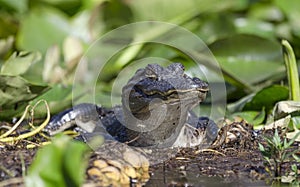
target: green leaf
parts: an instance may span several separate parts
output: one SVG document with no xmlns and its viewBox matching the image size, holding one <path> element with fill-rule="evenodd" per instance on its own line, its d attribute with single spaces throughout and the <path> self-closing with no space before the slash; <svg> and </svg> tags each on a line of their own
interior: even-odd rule
<svg viewBox="0 0 300 187">
<path fill-rule="evenodd" d="M 262 124 L 266 116 L 266 114 L 264 110 L 260 111 L 247 111 L 235 113 L 231 116 L 238 116 L 242 118 L 243 119 L 244 119 L 249 123 L 255 126 Z"/>
<path fill-rule="evenodd" d="M 286 87 L 277 85 L 273 85 L 268 87 L 267 87 L 257 92 L 251 101 L 250 101 L 244 106 L 243 110 L 256 110 L 260 111 L 263 108 L 265 108 L 267 113 L 268 112 L 269 112 L 278 101 L 285 100 L 288 98 L 289 91 L 288 90 Z"/>
<path fill-rule="evenodd" d="M 289 141 L 286 146 L 289 147 L 296 141 L 297 141 L 298 136 L 300 135 L 300 131 L 296 131 L 297 133 L 298 134 L 294 133 L 294 135 Z"/>
<path fill-rule="evenodd" d="M 275 5 L 276 5 L 284 12 L 288 19 L 294 33 L 296 35 L 299 37 L 300 35 L 300 19 L 299 21 L 300 14 L 299 9 L 300 5 L 300 1 L 298 0 L 288 0 L 290 1 L 275 0 Z"/>
<path fill-rule="evenodd" d="M 278 131 L 279 130 L 275 129 L 275 133 L 273 137 L 273 141 L 276 148 L 281 149 L 282 145 L 282 143 L 280 137 L 278 133 Z"/>
<path fill-rule="evenodd" d="M 20 12 L 18 13 L 22 13 L 26 11 L 27 11 L 28 7 L 28 0 L 0 0 L 0 5 L 7 8 L 12 9 L 15 11 Z"/>
<path fill-rule="evenodd" d="M 22 77 L 16 76 L 9 76 L 1 75 L 0 78 L 0 96 L 1 100 L 0 102 L 0 106 L 7 105 L 12 105 L 16 103 L 21 102 L 27 101 L 35 97 L 40 93 L 47 87 L 43 85 L 34 85 L 28 82 L 24 79 Z"/>
<path fill-rule="evenodd" d="M 104 21 L 107 28 L 105 29 L 110 30 L 111 30 L 124 25 L 131 23 L 133 20 L 133 18 L 131 10 L 125 2 L 125 1 L 114 0 L 110 0 L 103 5 L 103 21 Z"/>
<path fill-rule="evenodd" d="M 18 53 L 15 52 L 4 64 L 1 68 L 0 74 L 5 75 L 15 75 L 13 76 L 24 74 L 29 68 L 32 64 L 40 60 L 41 60 L 41 54 L 38 52 L 23 52 L 25 51 Z"/>
<path fill-rule="evenodd" d="M 86 154 L 88 149 L 87 145 L 83 143 L 75 142 L 70 142 L 66 148 L 66 151 L 64 152 L 63 159 L 64 164 L 63 165 L 64 168 L 63 173 L 67 186 L 81 186 L 81 185 L 84 181 L 85 175 L 85 171 L 87 164 L 88 158 Z M 87 160 L 82 160 L 85 159 Z"/>
<path fill-rule="evenodd" d="M 39 51 L 44 54 L 49 47 L 53 45 L 57 44 L 61 46 L 64 38 L 69 34 L 72 30 L 69 24 L 69 22 L 65 14 L 55 9 L 48 7 L 39 7 L 30 11 L 29 15 L 23 18 L 22 22 L 17 39 L 17 43 L 18 47 L 28 50 Z"/>
<path fill-rule="evenodd" d="M 29 103 L 33 104 L 42 99 L 47 101 L 51 112 L 52 114 L 57 113 L 67 108 L 71 105 L 72 101 L 72 85 L 67 86 L 59 85 L 54 85 L 51 89 L 44 93 L 40 95 L 36 98 Z M 35 115 L 38 116 L 44 116 L 45 112 L 45 111 L 38 108 L 42 107 L 41 108 L 44 106 L 37 106 L 37 107 Z"/>
<path fill-rule="evenodd" d="M 0 114 L 0 118 L 9 118 L 15 115 L 19 114 L 20 110 L 24 108 L 27 103 L 27 101 L 29 101 L 36 97 L 47 89 L 47 85 L 39 85 L 33 84 L 29 82 L 23 78 L 19 76 L 12 76 L 0 75 L 0 99 L 1 97 L 0 104 L 1 110 Z M 17 108 L 16 109 L 16 105 L 18 104 Z"/>
<path fill-rule="evenodd" d="M 265 80 L 273 76 L 280 74 L 284 75 L 284 67 L 282 63 L 280 63 L 282 57 L 281 56 L 282 52 L 279 43 L 263 38 L 251 35 L 242 35 L 236 35 L 223 39 L 218 40 L 210 45 L 209 46 L 210 49 L 216 57 L 222 69 L 234 76 L 236 80 L 241 80 L 248 84 L 252 84 L 260 82 Z"/>
<path fill-rule="evenodd" d="M 276 6 L 272 4 L 260 3 L 256 3 L 249 9 L 248 16 L 251 18 L 262 20 L 272 21 L 276 21 L 278 22 L 283 20 L 284 18 L 284 16 L 280 9 Z"/>
<path fill-rule="evenodd" d="M 265 149 L 263 145 L 259 143 L 259 149 L 261 152 L 265 152 Z"/>
<path fill-rule="evenodd" d="M 190 0 L 186 0 L 183 4 L 181 0 L 153 0 L 149 1 L 129 1 L 131 7 L 133 11 L 136 21 L 154 20 L 161 21 L 171 21 L 169 22 L 174 23 L 173 21 L 179 19 L 185 15 L 195 12 L 202 13 L 214 13 L 232 9 L 242 9 L 248 5 L 248 1 L 244 0 L 238 0 L 240 1 L 232 0 L 223 1 L 209 0 L 196 0 L 198 1 Z M 215 5 L 218 4 L 218 6 Z"/>
<path fill-rule="evenodd" d="M 47 4 L 49 4 L 57 8 L 70 15 L 73 15 L 77 13 L 83 2 L 81 1 L 83 0 L 38 0 Z"/>
<path fill-rule="evenodd" d="M 199 25 L 200 20 L 203 24 L 199 30 L 194 32 L 207 44 L 209 44 L 221 38 L 224 38 L 236 33 L 236 29 L 233 22 L 233 16 L 227 13 L 222 13 L 218 14 L 213 14 L 212 16 L 203 18 L 199 18 L 199 20 L 195 20 Z"/>
<path fill-rule="evenodd" d="M 300 92 L 299 77 L 297 65 L 295 55 L 293 50 L 290 44 L 285 40 L 283 40 L 282 43 L 284 53 L 283 53 L 286 66 L 286 67 L 288 78 L 290 93 L 290 99 L 294 101 L 300 101 Z"/>
<path fill-rule="evenodd" d="M 294 154 L 292 155 L 294 159 L 298 162 L 300 162 L 300 157 L 298 157 L 298 156 Z M 295 165 L 292 166 L 296 166 L 297 169 L 297 166 Z"/>
<path fill-rule="evenodd" d="M 300 116 L 294 116 L 296 117 L 292 117 L 292 122 L 294 126 L 296 129 L 300 129 Z M 300 113 L 300 110 L 299 111 Z"/>
<path fill-rule="evenodd" d="M 88 149 L 87 145 L 81 142 L 73 141 L 67 136 L 57 136 L 53 141 L 53 143 L 44 147 L 38 151 L 35 159 L 29 169 L 28 175 L 26 176 L 25 181 L 26 186 L 31 186 L 35 187 L 42 186 L 81 186 L 84 180 L 84 172 L 87 164 L 87 160 L 83 160 L 87 153 Z"/>
<path fill-rule="evenodd" d="M 277 37 L 275 37 L 275 32 L 274 25 L 268 22 L 263 21 L 255 19 L 245 18 L 238 18 L 235 21 L 234 20 L 237 31 L 237 33 L 244 34 L 249 34 L 254 35 L 273 40 Z"/>
</svg>

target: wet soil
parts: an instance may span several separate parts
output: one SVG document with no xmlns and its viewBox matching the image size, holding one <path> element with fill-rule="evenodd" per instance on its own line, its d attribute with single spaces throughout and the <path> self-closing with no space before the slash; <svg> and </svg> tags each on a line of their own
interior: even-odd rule
<svg viewBox="0 0 300 187">
<path fill-rule="evenodd" d="M 239 140 L 229 143 L 223 142 L 223 144 L 214 148 L 201 150 L 189 148 L 181 149 L 176 156 L 162 163 L 150 167 L 150 180 L 144 185 L 149 186 L 218 186 L 218 184 L 222 184 L 224 186 L 266 186 L 272 179 L 272 173 L 267 172 L 265 162 L 258 148 L 258 142 L 264 143 L 261 137 L 242 142 Z M 0 181 L 22 177 L 26 172 L 35 155 L 37 149 L 29 149 L 25 148 L 26 142 L 19 142 L 17 146 L 13 146 L 7 145 L 0 147 Z M 291 163 L 286 162 L 283 165 L 282 175 L 289 172 Z M 298 156 L 300 156 L 300 152 L 299 150 L 300 144 L 296 142 L 292 146 L 291 150 L 298 150 Z M 17 186 L 20 184 L 11 182 L 9 186 Z M 296 163 L 299 169 L 300 167 L 300 163 Z"/>
</svg>

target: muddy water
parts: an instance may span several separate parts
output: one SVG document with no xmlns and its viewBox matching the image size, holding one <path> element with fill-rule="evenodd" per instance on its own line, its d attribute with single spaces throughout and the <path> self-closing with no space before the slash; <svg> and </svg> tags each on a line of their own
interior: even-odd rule
<svg viewBox="0 0 300 187">
<path fill-rule="evenodd" d="M 211 177 L 200 175 L 195 172 L 179 171 L 163 171 L 163 167 L 162 169 L 158 169 L 154 171 L 153 171 L 152 175 L 150 179 L 146 184 L 146 186 L 150 187 L 173 186 L 182 186 L 209 187 L 216 187 L 220 186 L 225 187 L 240 187 L 248 186 L 259 187 L 263 187 L 270 186 L 265 183 L 266 182 L 261 180 L 257 181 L 258 180 L 255 181 L 245 177 L 244 179 L 242 178 L 235 179 L 229 178 Z"/>
</svg>

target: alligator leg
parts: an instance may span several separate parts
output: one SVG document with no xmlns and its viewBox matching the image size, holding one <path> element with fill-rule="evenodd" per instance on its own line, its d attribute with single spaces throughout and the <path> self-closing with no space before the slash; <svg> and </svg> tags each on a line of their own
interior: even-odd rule
<svg viewBox="0 0 300 187">
<path fill-rule="evenodd" d="M 210 145 L 214 142 L 218 135 L 219 129 L 216 123 L 212 120 L 207 117 L 200 117 L 197 124 L 196 129 L 200 130 L 201 129 L 205 130 L 205 136 L 206 142 L 210 144 Z"/>
<path fill-rule="evenodd" d="M 87 132 L 93 132 L 97 124 L 100 120 L 100 115 L 103 109 L 93 104 L 84 103 L 75 106 L 72 108 L 66 110 L 52 117 L 48 125 L 45 127 L 44 131 L 47 133 L 51 136 L 52 136 L 65 130 L 69 128 L 76 127 L 76 126 L 81 128 L 82 129 Z"/>
</svg>

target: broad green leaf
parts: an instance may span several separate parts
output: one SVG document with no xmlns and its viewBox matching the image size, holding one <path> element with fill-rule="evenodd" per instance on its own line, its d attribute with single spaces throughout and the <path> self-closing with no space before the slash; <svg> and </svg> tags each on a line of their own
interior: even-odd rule
<svg viewBox="0 0 300 187">
<path fill-rule="evenodd" d="M 212 13 L 233 9 L 241 9 L 247 6 L 248 2 L 245 0 L 238 0 L 240 1 L 232 0 L 223 1 L 209 0 L 200 0 L 196 1 L 192 0 L 186 0 L 183 4 L 181 0 L 153 0 L 149 1 L 138 0 L 134 1 L 130 1 L 129 4 L 133 11 L 136 21 L 154 20 L 161 21 L 169 21 L 172 23 L 176 23 L 176 20 L 182 19 L 179 17 L 184 17 L 189 14 L 200 14 L 206 12 Z M 218 6 L 215 5 L 218 4 Z"/>
<path fill-rule="evenodd" d="M 245 120 L 249 123 L 255 126 L 262 124 L 266 116 L 266 114 L 264 110 L 260 111 L 247 111 L 235 113 L 231 116 L 236 116 L 240 117 Z"/>
<path fill-rule="evenodd" d="M 282 74 L 284 77 L 284 65 L 280 63 L 282 54 L 280 45 L 276 42 L 259 37 L 251 35 L 245 35 L 241 34 L 232 36 L 225 39 L 221 39 L 208 46 L 216 57 L 222 69 L 224 69 L 238 80 L 251 84 L 257 83 L 263 81 L 272 76 L 278 76 L 278 74 Z"/>
<path fill-rule="evenodd" d="M 147 20 L 156 21 L 162 21 L 178 25 L 182 25 L 188 22 L 197 16 L 202 14 L 211 12 L 215 13 L 223 10 L 239 8 L 248 2 L 244 0 L 239 1 L 239 2 L 231 0 L 225 1 L 220 2 L 215 0 L 201 0 L 197 1 L 189 0 L 184 3 L 179 0 L 156 0 L 148 1 L 139 0 L 128 3 L 133 12 L 136 21 L 143 21 Z M 136 57 L 140 52 L 143 47 L 143 43 L 138 45 L 133 45 L 127 48 L 115 61 L 115 65 L 114 69 L 118 71 Z M 135 37 L 133 41 L 136 39 L 147 41 L 161 36 L 169 31 L 169 29 L 162 29 L 158 27 L 153 28 L 149 29 L 145 32 L 140 32 L 139 35 Z M 159 8 L 156 6 L 159 5 Z M 216 3 L 218 6 L 216 7 Z"/>
<path fill-rule="evenodd" d="M 265 108 L 267 113 L 268 112 L 269 112 L 278 101 L 286 100 L 288 98 L 289 92 L 287 88 L 283 86 L 277 85 L 273 85 L 268 87 L 267 87 L 257 92 L 251 101 L 250 101 L 244 106 L 243 110 L 256 110 L 260 111 L 263 108 Z"/>
<path fill-rule="evenodd" d="M 16 53 L 16 52 L 5 62 L 1 68 L 0 74 L 5 75 L 10 75 L 15 76 L 20 75 L 26 72 L 31 65 L 36 62 L 40 60 L 41 60 L 41 54 L 38 52 L 26 52 L 22 51 L 24 52 Z"/>
<path fill-rule="evenodd" d="M 66 148 L 63 157 L 63 163 L 64 161 L 63 167 L 64 169 L 62 174 L 66 175 L 65 176 L 65 181 L 68 187 L 69 186 L 81 186 L 81 185 L 84 181 L 85 175 L 85 171 L 87 164 L 88 158 L 90 158 L 86 155 L 88 149 L 87 145 L 81 142 L 77 142 L 73 141 L 75 142 L 70 142 Z"/>
<path fill-rule="evenodd" d="M 238 18 L 234 20 L 234 23 L 237 30 L 237 33 L 242 34 L 247 34 L 259 36 L 265 38 L 273 39 L 273 41 L 276 37 L 275 36 L 275 32 L 274 25 L 268 22 L 263 21 L 255 19 L 245 18 Z"/>
<path fill-rule="evenodd" d="M 277 42 L 260 37 L 254 35 L 238 34 L 227 38 L 219 40 L 208 46 L 216 57 L 222 57 L 235 58 L 254 61 L 264 61 L 268 60 L 277 62 L 282 59 L 281 45 Z"/>
<path fill-rule="evenodd" d="M 85 143 L 73 141 L 67 136 L 57 136 L 53 141 L 53 143 L 44 147 L 38 151 L 35 159 L 29 169 L 28 175 L 26 176 L 25 181 L 26 186 L 31 186 L 35 187 L 42 186 L 76 186 L 80 187 L 83 182 L 84 178 L 84 172 L 87 164 L 87 160 L 83 160 L 87 153 L 88 148 Z"/>
<path fill-rule="evenodd" d="M 227 107 L 228 111 L 232 113 L 240 111 L 242 111 L 242 110 L 244 107 L 246 103 L 250 102 L 255 95 L 255 93 L 251 93 L 253 94 L 250 94 L 242 98 L 235 102 L 228 104 Z"/>
<path fill-rule="evenodd" d="M 219 14 L 214 14 L 210 16 L 205 16 L 201 17 L 195 21 L 198 21 L 198 24 L 202 22 L 200 29 L 196 30 L 195 32 L 206 44 L 210 44 L 220 38 L 224 38 L 236 33 L 236 29 L 234 25 L 233 15 L 226 13 L 221 13 Z"/>
<path fill-rule="evenodd" d="M 103 20 L 106 26 L 107 31 L 108 30 L 111 30 L 116 28 L 130 23 L 133 21 L 133 17 L 132 12 L 130 8 L 125 2 L 126 1 L 113 0 L 111 0 L 103 4 Z"/>
<path fill-rule="evenodd" d="M 39 51 L 45 53 L 48 48 L 53 45 L 57 44 L 61 46 L 64 38 L 72 31 L 70 27 L 68 19 L 65 14 L 55 9 L 48 7 L 41 7 L 30 10 L 30 14 L 23 18 L 17 39 L 18 47 L 28 50 Z"/>
<path fill-rule="evenodd" d="M 256 61 L 252 60 L 240 59 L 233 56 L 231 57 L 216 57 L 218 62 L 220 63 L 222 69 L 226 71 L 238 79 L 239 79 L 249 84 L 253 84 L 261 82 L 276 75 L 280 74 L 284 77 L 284 65 L 279 63 L 275 63 L 271 61 L 267 61 L 259 60 Z"/>
</svg>

